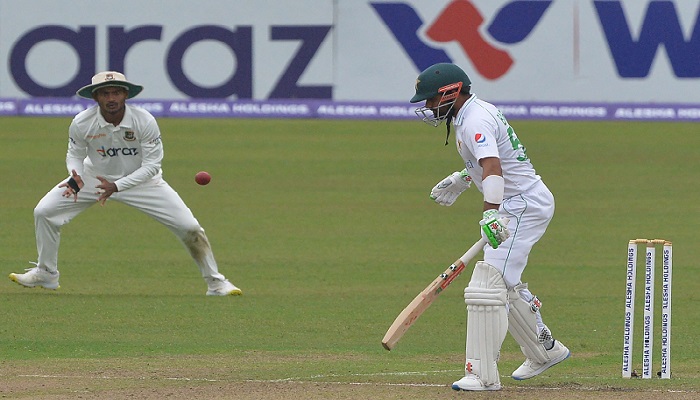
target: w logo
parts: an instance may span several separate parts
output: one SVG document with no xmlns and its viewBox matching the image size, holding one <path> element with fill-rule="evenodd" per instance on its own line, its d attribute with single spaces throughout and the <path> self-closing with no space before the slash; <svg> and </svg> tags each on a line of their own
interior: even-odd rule
<svg viewBox="0 0 700 400">
<path fill-rule="evenodd" d="M 501 1 L 504 5 L 486 19 L 473 4 L 474 0 L 453 0 L 431 21 L 423 21 L 411 4 L 411 0 L 403 2 L 382 2 L 370 3 L 420 72 L 436 62 L 454 62 L 440 45 L 454 42 L 470 60 L 478 73 L 486 79 L 494 80 L 502 77 L 517 63 L 507 50 L 509 45 L 523 42 L 538 24 L 553 1 L 549 0 L 521 0 Z M 636 26 L 636 22 L 629 22 L 621 0 L 590 0 L 589 4 L 594 23 L 582 28 L 586 29 L 586 34 L 598 34 L 601 29 L 619 76 L 623 78 L 647 78 L 660 46 L 664 47 L 675 76 L 681 78 L 700 78 L 700 13 L 697 17 L 687 40 L 684 35 L 675 2 L 671 0 L 647 0 L 647 5 L 640 26 Z M 578 26 L 578 8 L 572 8 L 572 26 Z"/>
<path fill-rule="evenodd" d="M 637 40 L 632 37 L 631 31 L 620 2 L 616 1 L 593 1 L 620 76 L 630 78 L 647 77 L 659 46 L 663 44 L 669 59 L 675 75 L 681 78 L 695 78 L 700 77 L 700 17 L 696 17 L 696 21 L 689 41 L 685 41 L 674 3 L 670 1 L 650 1 Z"/>
<path fill-rule="evenodd" d="M 425 36 L 436 43 L 456 42 L 472 62 L 476 70 L 484 77 L 491 80 L 499 78 L 508 72 L 514 61 L 508 52 L 492 45 L 480 33 L 481 27 L 485 22 L 484 18 L 469 0 L 454 0 L 426 27 Z M 424 69 L 437 62 L 453 62 L 444 50 L 433 47 L 422 41 L 418 33 L 423 27 L 424 23 L 411 6 L 403 3 L 370 3 L 402 46 L 419 71 Z M 486 27 L 491 40 L 503 44 L 514 44 L 523 41 L 537 24 L 552 1 L 513 1 L 500 9 Z"/>
</svg>

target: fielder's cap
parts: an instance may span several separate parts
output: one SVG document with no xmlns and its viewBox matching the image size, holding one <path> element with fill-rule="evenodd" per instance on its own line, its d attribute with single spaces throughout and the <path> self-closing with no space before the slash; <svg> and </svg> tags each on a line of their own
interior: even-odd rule
<svg viewBox="0 0 700 400">
<path fill-rule="evenodd" d="M 114 86 L 121 87 L 127 90 L 128 92 L 127 98 L 131 98 L 136 96 L 143 90 L 143 86 L 137 85 L 127 81 L 125 75 L 119 72 L 113 71 L 105 71 L 98 73 L 92 77 L 92 83 L 80 89 L 76 92 L 78 96 L 89 99 L 93 98 L 92 94 L 96 90 L 103 87 Z"/>
</svg>

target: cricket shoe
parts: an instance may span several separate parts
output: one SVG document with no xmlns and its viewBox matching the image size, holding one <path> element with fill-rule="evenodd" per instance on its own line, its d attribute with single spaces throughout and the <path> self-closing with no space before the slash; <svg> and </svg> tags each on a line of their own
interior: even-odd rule
<svg viewBox="0 0 700 400">
<path fill-rule="evenodd" d="M 226 279 L 222 280 L 216 279 L 208 280 L 208 290 L 206 294 L 208 296 L 237 296 L 242 295 L 242 291 L 237 287 L 231 283 Z"/>
<path fill-rule="evenodd" d="M 37 265 L 36 267 L 30 268 L 25 270 L 26 272 L 22 274 L 13 273 L 9 274 L 9 279 L 23 286 L 31 288 L 38 286 L 48 289 L 55 290 L 59 288 L 59 271 L 52 273 L 46 269 Z"/>
<path fill-rule="evenodd" d="M 497 391 L 501 389 L 500 381 L 490 385 L 485 385 L 481 379 L 477 375 L 473 374 L 469 374 L 457 381 L 452 384 L 452 389 L 458 391 Z"/>
<path fill-rule="evenodd" d="M 553 349 L 547 350 L 550 360 L 544 363 L 539 363 L 528 358 L 523 364 L 512 373 L 512 378 L 516 380 L 525 380 L 536 376 L 553 366 L 567 359 L 570 355 L 569 349 L 560 342 L 555 339 Z"/>
</svg>

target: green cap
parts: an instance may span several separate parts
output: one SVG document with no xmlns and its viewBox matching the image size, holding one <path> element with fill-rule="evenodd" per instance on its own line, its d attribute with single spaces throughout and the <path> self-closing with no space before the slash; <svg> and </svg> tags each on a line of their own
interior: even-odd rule
<svg viewBox="0 0 700 400">
<path fill-rule="evenodd" d="M 417 79 L 415 88 L 416 92 L 409 102 L 415 103 L 427 100 L 439 94 L 439 89 L 445 86 L 459 82 L 462 82 L 462 87 L 467 87 L 471 85 L 471 81 L 465 72 L 461 68 L 454 64 L 448 63 L 439 63 L 433 65 L 421 72 Z"/>
</svg>

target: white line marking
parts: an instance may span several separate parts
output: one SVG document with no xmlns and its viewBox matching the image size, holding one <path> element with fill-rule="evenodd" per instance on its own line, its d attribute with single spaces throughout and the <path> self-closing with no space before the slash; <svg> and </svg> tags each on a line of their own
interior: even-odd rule
<svg viewBox="0 0 700 400">
<path fill-rule="evenodd" d="M 179 377 L 129 377 L 107 376 L 58 375 L 38 374 L 21 374 L 16 377 L 30 378 L 71 379 L 139 380 L 162 380 L 216 382 L 226 382 L 267 383 L 271 384 L 278 383 L 321 383 L 339 385 L 366 386 L 427 387 L 451 387 L 447 384 L 407 383 L 373 382 L 358 382 L 324 381 L 319 379 L 346 377 L 405 376 L 422 376 L 447 373 L 461 373 L 461 370 L 434 370 L 432 371 L 413 371 L 374 373 L 332 374 L 322 374 L 303 377 L 292 377 L 276 379 L 245 379 L 241 380 Z M 513 386 L 505 385 L 505 389 L 517 391 L 544 390 L 558 391 L 562 390 L 585 391 L 615 391 L 599 387 L 545 387 Z M 698 393 L 698 390 L 682 390 L 670 389 L 666 390 L 652 389 L 644 392 L 675 393 Z M 568 377 L 573 380 L 597 380 L 601 377 Z M 501 376 L 506 379 L 510 376 Z"/>
</svg>

